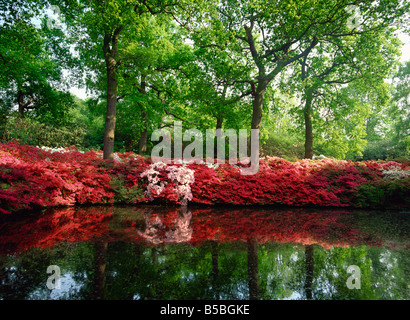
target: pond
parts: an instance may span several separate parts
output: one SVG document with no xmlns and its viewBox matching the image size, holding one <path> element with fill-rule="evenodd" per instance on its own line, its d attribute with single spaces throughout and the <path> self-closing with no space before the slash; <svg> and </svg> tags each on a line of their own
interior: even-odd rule
<svg viewBox="0 0 410 320">
<path fill-rule="evenodd" d="M 40 213 L 15 216 L 3 216 L 0 221 L 0 300 L 17 299 L 21 300 L 148 299 L 180 300 L 185 299 L 228 300 L 325 299 L 335 300 L 356 299 L 410 299 L 410 267 L 409 238 L 410 216 L 408 212 L 390 211 L 324 210 L 326 209 L 232 207 L 226 208 L 194 207 L 186 209 L 153 205 L 136 207 L 114 206 L 83 207 L 51 209 Z"/>
</svg>

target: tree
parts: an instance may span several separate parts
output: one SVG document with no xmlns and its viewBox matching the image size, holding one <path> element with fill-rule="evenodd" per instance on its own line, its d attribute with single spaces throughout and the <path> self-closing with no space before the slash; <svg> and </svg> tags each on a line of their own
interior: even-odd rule
<svg viewBox="0 0 410 320">
<path fill-rule="evenodd" d="M 379 32 L 374 31 L 357 35 L 348 40 L 333 39 L 329 42 L 319 43 L 316 48 L 300 61 L 300 76 L 302 96 L 304 124 L 305 128 L 305 158 L 313 159 L 313 122 L 312 117 L 314 113 L 317 121 L 321 122 L 321 126 L 315 130 L 319 134 L 326 130 L 330 131 L 339 126 L 340 136 L 345 138 L 340 140 L 358 146 L 354 148 L 348 148 L 340 143 L 336 144 L 338 149 L 359 152 L 364 142 L 365 134 L 364 118 L 370 113 L 370 104 L 379 105 L 388 102 L 384 81 L 392 71 L 397 62 L 399 53 L 398 42 L 389 30 L 383 30 Z M 332 140 L 332 135 L 328 134 L 327 140 Z M 344 157 L 345 152 L 339 152 L 339 156 Z M 320 120 L 326 117 L 326 123 Z M 339 118 L 340 111 L 344 111 Z M 347 117 L 350 121 L 346 124 Z M 338 125 L 344 122 L 344 126 Z"/>
<path fill-rule="evenodd" d="M 410 60 L 401 65 L 397 74 L 393 82 L 394 87 L 393 92 L 392 104 L 389 110 L 389 115 L 392 119 L 393 133 L 392 141 L 397 150 L 395 155 L 399 156 L 403 155 L 408 157 L 410 154 L 410 106 Z"/>
<path fill-rule="evenodd" d="M 105 121 L 104 144 L 104 159 L 113 159 L 114 153 L 114 143 L 118 96 L 118 88 L 121 66 L 125 64 L 124 57 L 124 50 L 132 40 L 132 37 L 141 25 L 141 21 L 145 16 L 164 15 L 170 15 L 179 23 L 183 25 L 181 16 L 188 15 L 191 11 L 190 2 L 146 0 L 142 1 L 115 0 L 93 1 L 84 0 L 80 1 L 65 1 L 55 0 L 54 3 L 62 7 L 62 11 L 71 30 L 71 34 L 77 36 L 80 55 L 91 72 L 101 74 L 104 69 L 107 108 Z M 142 29 L 136 32 L 143 32 Z"/>
<path fill-rule="evenodd" d="M 140 154 L 146 153 L 148 149 L 148 135 L 151 128 L 160 126 L 164 116 L 171 113 L 174 105 L 181 101 L 181 92 L 186 80 L 181 76 L 179 68 L 191 57 L 191 48 L 183 42 L 181 31 L 169 16 L 159 17 L 148 15 L 140 18 L 140 23 L 144 31 L 128 37 L 133 39 L 124 50 L 124 62 L 121 69 L 121 82 L 119 88 L 119 94 L 121 98 L 121 110 L 123 117 L 118 120 L 127 123 L 127 128 L 132 128 L 129 133 L 139 138 L 138 149 Z M 120 131 L 125 129 L 124 125 Z"/>
<path fill-rule="evenodd" d="M 359 25 L 361 30 L 351 29 L 349 23 L 353 15 L 345 8 L 353 3 L 349 1 L 341 0 L 330 2 L 324 1 L 278 1 L 274 3 L 266 0 L 252 1 L 224 0 L 208 14 L 210 18 L 202 29 L 214 36 L 209 38 L 210 45 L 234 48 L 241 48 L 236 52 L 252 63 L 253 71 L 247 80 L 253 94 L 251 128 L 260 130 L 261 125 L 264 97 L 269 84 L 288 66 L 305 57 L 320 41 L 338 39 L 343 40 L 360 33 L 383 26 L 390 23 L 405 13 L 409 6 L 399 1 L 388 1 L 384 0 L 370 6 L 368 1 L 355 1 L 354 5 L 359 9 L 362 15 L 362 21 Z"/>
<path fill-rule="evenodd" d="M 4 108 L 11 110 L 17 104 L 18 112 L 22 118 L 31 110 L 37 111 L 37 115 L 46 112 L 54 114 L 54 121 L 58 122 L 57 115 L 67 111 L 73 102 L 68 92 L 67 77 L 63 77 L 63 68 L 74 67 L 75 61 L 68 49 L 69 42 L 62 31 L 58 29 L 51 30 L 47 27 L 45 18 L 40 25 L 36 25 L 34 18 L 39 22 L 44 13 L 44 7 L 45 1 L 36 1 L 26 2 L 16 1 L 7 5 L 1 4 L 0 9 L 1 24 L 0 29 L 0 60 L 2 64 L 0 76 L 1 100 Z"/>
<path fill-rule="evenodd" d="M 366 119 L 367 144 L 362 158 L 366 160 L 371 159 L 402 158 L 400 157 L 408 158 L 410 153 L 409 144 L 409 135 L 408 124 L 409 120 L 408 109 L 408 66 L 408 62 L 400 65 L 397 71 L 393 74 L 391 83 L 386 89 L 389 101 L 378 108 L 373 108 L 371 113 Z"/>
<path fill-rule="evenodd" d="M 242 119 L 246 116 L 247 110 L 243 108 L 243 99 L 248 100 L 252 93 L 252 91 L 247 82 L 247 78 L 252 70 L 246 61 L 231 48 L 217 45 L 209 45 L 206 37 L 204 38 L 202 33 L 197 33 L 193 32 L 192 36 L 194 40 L 194 47 L 196 59 L 192 62 L 198 67 L 189 69 L 190 76 L 189 77 L 190 85 L 189 98 L 194 104 L 198 106 L 198 114 L 205 114 L 215 119 L 214 126 L 217 129 L 221 129 L 224 121 L 228 121 L 230 128 L 234 128 L 238 129 L 244 127 Z"/>
</svg>

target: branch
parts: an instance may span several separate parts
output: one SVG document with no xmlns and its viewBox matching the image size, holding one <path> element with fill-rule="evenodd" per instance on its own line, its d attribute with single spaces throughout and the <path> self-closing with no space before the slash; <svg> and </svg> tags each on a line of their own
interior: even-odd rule
<svg viewBox="0 0 410 320">
<path fill-rule="evenodd" d="M 174 97 L 172 92 L 168 90 L 163 88 L 161 89 L 153 85 L 147 84 L 146 85 L 146 86 L 154 90 L 158 93 L 160 93 L 164 92 L 168 94 L 171 98 L 175 98 Z"/>
<path fill-rule="evenodd" d="M 121 94 L 123 95 L 119 95 L 117 98 L 117 102 L 121 102 L 119 101 L 125 98 L 123 97 L 126 97 L 126 94 Z"/>
<path fill-rule="evenodd" d="M 112 45 L 112 49 L 110 53 L 112 58 L 116 58 L 115 57 L 117 53 L 118 49 L 117 43 L 118 45 L 118 39 L 119 35 L 123 28 L 123 26 L 118 26 L 120 27 L 115 28 L 111 41 Z"/>
<path fill-rule="evenodd" d="M 324 78 L 328 75 L 329 75 L 332 70 L 336 67 L 343 64 L 344 63 L 336 63 L 336 59 L 334 59 L 332 65 L 324 71 L 319 75 L 316 77 L 323 81 Z"/>
<path fill-rule="evenodd" d="M 209 44 L 207 45 L 199 45 L 200 48 L 203 48 L 216 47 L 222 51 L 223 51 L 226 49 L 221 46 L 217 44 Z"/>
<path fill-rule="evenodd" d="M 301 53 L 287 60 L 281 61 L 280 61 L 275 69 L 267 76 L 267 80 L 270 81 L 282 70 L 282 68 L 298 60 L 303 57 L 308 55 L 313 48 L 315 47 L 318 42 L 318 40 L 316 36 L 314 36 L 314 38 L 309 46 Z"/>
<path fill-rule="evenodd" d="M 188 22 L 191 18 L 189 16 L 186 22 L 187 23 L 183 23 L 174 15 L 176 14 L 172 11 L 167 9 L 169 7 L 173 8 L 175 6 L 186 12 L 188 12 L 178 1 L 172 2 L 168 4 L 163 5 L 154 9 L 151 4 L 150 4 L 145 0 L 141 0 L 142 3 L 151 14 L 152 15 L 160 14 L 161 13 L 165 13 L 170 14 L 177 23 L 183 27 L 189 29 L 187 30 L 191 30 L 187 27 Z M 134 12 L 138 12 L 140 15 L 144 12 L 143 11 L 138 9 L 139 8 L 139 4 L 137 4 L 134 8 Z"/>
<path fill-rule="evenodd" d="M 253 90 L 250 90 L 233 99 L 229 100 L 225 103 L 223 104 L 226 105 L 232 104 L 239 101 L 243 98 L 251 94 L 253 94 Z"/>
<path fill-rule="evenodd" d="M 250 27 L 244 26 L 244 27 L 247 37 L 245 41 L 248 43 L 253 59 L 258 68 L 260 73 L 264 74 L 265 73 L 265 69 L 262 63 L 261 62 L 259 55 L 255 46 L 255 42 L 252 34 L 253 24 L 253 20 Z"/>
<path fill-rule="evenodd" d="M 324 83 L 329 84 L 349 84 L 349 83 L 354 81 L 360 78 L 358 77 L 354 77 L 348 80 L 334 80 L 324 81 Z"/>
<path fill-rule="evenodd" d="M 172 116 L 177 119 L 191 124 L 197 126 L 198 126 L 197 124 L 182 118 L 178 116 L 173 113 L 170 112 L 165 109 L 164 110 L 167 115 L 168 115 Z"/>
<path fill-rule="evenodd" d="M 24 109 L 29 110 L 38 109 L 41 107 L 39 106 L 24 106 Z"/>
</svg>

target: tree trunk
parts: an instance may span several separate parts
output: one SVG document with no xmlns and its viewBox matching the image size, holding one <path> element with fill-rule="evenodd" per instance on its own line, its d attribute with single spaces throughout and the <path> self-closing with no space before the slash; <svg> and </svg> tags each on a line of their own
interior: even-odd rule
<svg viewBox="0 0 410 320">
<path fill-rule="evenodd" d="M 139 154 L 145 154 L 147 151 L 148 128 L 147 118 L 148 116 L 147 112 L 144 109 L 142 112 L 142 118 L 143 130 L 142 130 L 140 139 L 139 144 Z M 146 94 L 146 85 L 145 76 L 141 74 L 141 85 L 139 89 L 139 92 L 144 95 Z"/>
<path fill-rule="evenodd" d="M 116 115 L 117 93 L 117 76 L 116 72 L 117 64 L 116 58 L 118 49 L 118 37 L 123 27 L 118 27 L 111 33 L 105 33 L 104 38 L 103 51 L 106 65 L 107 83 L 107 105 L 105 126 L 104 139 L 103 159 L 114 159 L 114 141 L 115 133 Z"/>
<path fill-rule="evenodd" d="M 259 129 L 259 131 L 261 126 L 262 112 L 263 102 L 264 96 L 266 89 L 267 84 L 263 83 L 263 84 L 258 85 L 258 88 L 254 94 L 253 105 L 253 112 L 252 116 L 251 129 Z"/>
<path fill-rule="evenodd" d="M 216 129 L 222 129 L 223 119 L 222 117 L 218 117 L 217 120 Z"/>
<path fill-rule="evenodd" d="M 260 133 L 262 116 L 263 102 L 264 96 L 268 82 L 266 81 L 260 81 L 256 90 L 254 93 L 253 106 L 252 120 L 251 125 L 251 129 L 255 129 L 259 130 L 257 138 L 258 140 L 260 137 Z M 252 149 L 252 139 L 249 139 L 248 148 L 248 155 L 252 157 L 251 161 L 254 163 L 259 163 L 259 146 L 256 151 L 253 155 L 251 151 Z"/>
<path fill-rule="evenodd" d="M 147 114 L 148 113 L 144 112 L 142 114 L 142 121 L 145 127 L 141 133 L 141 135 L 139 143 L 139 154 L 145 154 L 147 151 L 147 141 L 148 137 L 147 118 Z"/>
<path fill-rule="evenodd" d="M 21 117 L 24 118 L 25 116 L 25 110 L 28 109 L 36 109 L 39 107 L 34 107 L 32 104 L 32 103 L 38 101 L 33 97 L 28 101 L 25 104 L 24 102 L 24 98 L 25 94 L 20 88 L 17 93 L 18 110 Z"/>
<path fill-rule="evenodd" d="M 114 141 L 115 133 L 116 115 L 117 93 L 117 86 L 116 73 L 114 68 L 107 66 L 107 106 L 105 126 L 104 139 L 104 148 L 103 159 L 114 159 Z"/>
<path fill-rule="evenodd" d="M 306 98 L 304 111 L 305 129 L 305 153 L 304 158 L 308 159 L 312 159 L 313 157 L 313 131 L 312 120 L 311 111 L 313 96 L 311 89 L 307 89 L 306 92 Z"/>
<path fill-rule="evenodd" d="M 313 297 L 313 281 L 314 261 L 314 249 L 313 245 L 306 245 L 305 248 L 306 271 L 305 287 L 306 297 L 310 301 Z"/>
<path fill-rule="evenodd" d="M 214 158 L 218 158 L 218 143 L 220 139 L 220 131 L 217 129 L 222 129 L 223 119 L 222 117 L 217 117 L 216 130 L 216 132 L 214 142 Z M 223 160 L 225 157 L 225 150 L 223 150 Z"/>
<path fill-rule="evenodd" d="M 23 90 L 18 90 L 17 96 L 18 106 L 18 110 L 21 117 L 24 118 L 24 104 L 23 99 L 24 95 L 22 91 Z"/>
</svg>

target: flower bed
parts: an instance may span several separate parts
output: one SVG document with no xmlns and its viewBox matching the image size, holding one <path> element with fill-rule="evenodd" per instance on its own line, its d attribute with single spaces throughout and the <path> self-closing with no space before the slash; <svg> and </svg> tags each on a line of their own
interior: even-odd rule
<svg viewBox="0 0 410 320">
<path fill-rule="evenodd" d="M 113 161 L 102 160 L 102 152 L 80 152 L 71 147 L 56 151 L 52 149 L 33 147 L 12 142 L 0 145 L 0 213 L 7 213 L 47 206 L 70 206 L 79 204 L 130 203 L 143 203 L 155 200 L 175 204 L 197 203 L 202 204 L 234 204 L 239 205 L 260 204 L 304 206 L 369 207 L 384 207 L 389 206 L 408 207 L 409 202 L 410 170 L 405 164 L 391 161 L 387 162 L 371 161 L 356 162 L 331 159 L 287 161 L 276 157 L 265 157 L 260 160 L 259 172 L 254 175 L 241 175 L 239 167 L 226 164 L 212 166 L 205 164 L 171 164 L 151 163 L 149 158 L 142 157 L 131 152 L 116 154 Z"/>
</svg>

